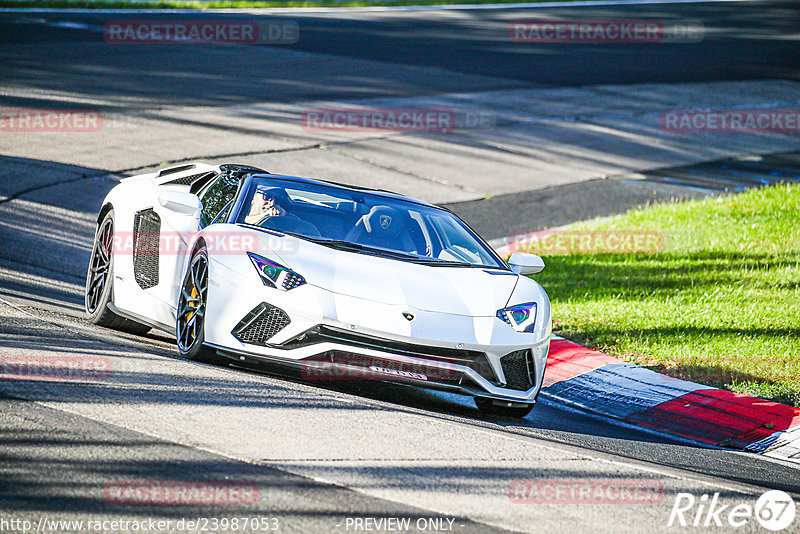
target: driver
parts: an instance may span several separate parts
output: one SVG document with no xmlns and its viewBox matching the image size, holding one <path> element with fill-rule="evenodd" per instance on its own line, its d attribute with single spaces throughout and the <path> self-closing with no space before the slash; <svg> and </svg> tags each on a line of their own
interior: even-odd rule
<svg viewBox="0 0 800 534">
<path fill-rule="evenodd" d="M 249 214 L 245 218 L 245 223 L 249 224 L 256 225 L 271 217 L 278 216 L 282 216 L 286 214 L 286 209 L 279 204 L 274 190 L 266 189 L 257 189 L 251 202 L 251 206 Z"/>
</svg>

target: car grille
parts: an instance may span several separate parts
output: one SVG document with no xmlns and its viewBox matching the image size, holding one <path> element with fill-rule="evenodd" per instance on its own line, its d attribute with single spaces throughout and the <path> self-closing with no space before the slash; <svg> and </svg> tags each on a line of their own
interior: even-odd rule
<svg viewBox="0 0 800 534">
<path fill-rule="evenodd" d="M 138 285 L 143 289 L 148 289 L 159 284 L 159 248 L 161 221 L 159 215 L 151 209 L 136 212 L 134 219 L 133 256 L 134 277 Z"/>
<path fill-rule="evenodd" d="M 505 377 L 508 389 L 524 391 L 530 389 L 535 384 L 535 369 L 531 349 L 525 349 L 512 352 L 506 355 L 501 358 L 501 364 Z"/>
<path fill-rule="evenodd" d="M 461 349 L 423 345 L 385 339 L 322 325 L 318 325 L 297 337 L 282 344 L 284 348 L 291 349 L 326 342 L 333 342 L 373 349 L 400 355 L 445 362 L 469 367 L 490 382 L 499 384 L 485 353 L 466 349 Z"/>
<path fill-rule="evenodd" d="M 256 345 L 266 346 L 268 341 L 291 322 L 289 316 L 282 309 L 266 303 L 261 303 L 245 316 L 236 326 L 232 331 L 232 335 L 241 342 Z"/>
<path fill-rule="evenodd" d="M 378 375 L 383 374 L 404 378 L 424 380 L 431 380 L 436 382 L 457 384 L 462 376 L 462 372 L 445 367 L 437 367 L 423 363 L 398 361 L 343 351 L 333 350 L 326 353 L 333 363 L 361 367 Z M 356 377 L 361 376 L 356 373 Z"/>
</svg>

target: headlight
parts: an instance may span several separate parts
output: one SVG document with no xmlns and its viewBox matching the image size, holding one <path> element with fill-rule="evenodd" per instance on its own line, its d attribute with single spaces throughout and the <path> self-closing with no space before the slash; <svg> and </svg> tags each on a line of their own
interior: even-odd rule
<svg viewBox="0 0 800 534">
<path fill-rule="evenodd" d="M 248 252 L 248 254 L 263 282 L 266 286 L 287 291 L 303 285 L 306 281 L 303 276 L 283 266 L 256 254 Z"/>
<path fill-rule="evenodd" d="M 535 302 L 520 304 L 497 311 L 497 317 L 510 325 L 519 332 L 533 332 L 535 323 L 537 306 Z"/>
</svg>

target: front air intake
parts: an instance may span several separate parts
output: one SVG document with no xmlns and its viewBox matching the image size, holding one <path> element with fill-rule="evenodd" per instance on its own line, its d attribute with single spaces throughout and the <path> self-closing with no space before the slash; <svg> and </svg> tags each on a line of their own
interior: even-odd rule
<svg viewBox="0 0 800 534">
<path fill-rule="evenodd" d="M 289 317 L 282 309 L 266 303 L 261 303 L 248 313 L 236 326 L 231 332 L 233 336 L 241 342 L 256 345 L 266 346 L 268 341 L 291 322 Z"/>
<path fill-rule="evenodd" d="M 501 358 L 501 364 L 505 378 L 507 388 L 516 390 L 525 391 L 531 388 L 535 383 L 535 370 L 532 353 L 531 349 L 525 349 L 512 352 L 506 355 Z"/>
</svg>

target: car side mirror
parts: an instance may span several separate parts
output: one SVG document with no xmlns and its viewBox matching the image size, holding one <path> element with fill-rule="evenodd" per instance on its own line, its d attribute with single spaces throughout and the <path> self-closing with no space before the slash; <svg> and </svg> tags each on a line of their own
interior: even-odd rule
<svg viewBox="0 0 800 534">
<path fill-rule="evenodd" d="M 189 192 L 169 190 L 160 193 L 158 198 L 160 205 L 171 211 L 185 215 L 199 217 L 202 209 L 202 204 L 197 196 Z"/>
<path fill-rule="evenodd" d="M 542 271 L 545 266 L 543 259 L 539 256 L 534 254 L 519 252 L 515 252 L 509 257 L 508 264 L 513 272 L 523 275 L 532 274 Z"/>
</svg>

